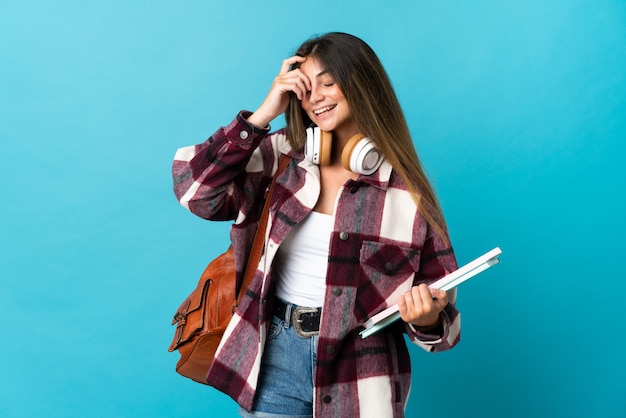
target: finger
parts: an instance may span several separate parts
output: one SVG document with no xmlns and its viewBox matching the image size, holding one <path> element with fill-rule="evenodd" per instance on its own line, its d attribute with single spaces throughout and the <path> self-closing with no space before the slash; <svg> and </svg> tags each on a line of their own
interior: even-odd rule
<svg viewBox="0 0 626 418">
<path fill-rule="evenodd" d="M 399 297 L 398 302 L 399 312 L 401 317 L 404 321 L 409 322 L 415 319 L 421 313 L 416 308 L 412 294 L 412 290 L 408 290 Z"/>
<path fill-rule="evenodd" d="M 431 289 L 431 294 L 433 295 L 433 299 L 436 299 L 439 305 L 443 307 L 447 305 L 448 303 L 448 296 L 446 291 L 439 289 Z"/>
<path fill-rule="evenodd" d="M 404 296 L 402 296 L 398 299 L 398 303 L 399 311 L 401 315 L 405 315 L 407 311 L 407 304 Z"/>
<path fill-rule="evenodd" d="M 296 73 L 295 77 L 293 80 L 293 85 L 292 89 L 297 96 L 299 100 L 303 100 L 308 91 L 310 91 L 310 83 L 307 77 L 299 70 L 294 70 Z"/>
<path fill-rule="evenodd" d="M 407 322 L 412 323 L 416 323 L 415 321 L 423 320 L 429 313 L 433 311 L 432 298 L 428 296 L 423 296 L 424 289 L 421 289 L 420 286 L 414 286 L 404 294 L 403 299 L 406 301 L 407 307 L 406 313 L 403 318 Z M 427 295 L 430 295 L 427 288 L 425 288 Z"/>
<path fill-rule="evenodd" d="M 284 60 L 281 67 L 280 74 L 285 74 L 292 70 L 292 65 L 296 64 L 297 63 L 301 63 L 305 61 L 306 57 L 297 56 L 297 55 L 288 58 Z"/>
<path fill-rule="evenodd" d="M 305 93 L 308 92 L 310 92 L 312 89 L 311 83 L 309 79 L 304 73 L 300 72 L 301 76 L 300 78 L 303 83 Z"/>
<path fill-rule="evenodd" d="M 413 287 L 414 298 L 419 300 L 423 306 L 429 307 L 433 305 L 433 301 L 435 298 L 430 289 L 427 285 L 422 283 L 422 284 Z"/>
<path fill-rule="evenodd" d="M 423 291 L 425 291 L 418 286 L 413 286 L 407 293 L 405 297 L 408 307 L 408 311 L 413 318 L 416 318 L 423 315 L 431 309 L 432 299 L 428 300 L 428 296 L 424 296 Z"/>
<path fill-rule="evenodd" d="M 294 92 L 300 100 L 304 91 L 305 91 L 305 87 L 298 74 L 294 72 L 288 72 L 290 73 L 278 75 L 275 79 L 273 88 L 282 95 L 283 93 L 290 92 Z"/>
<path fill-rule="evenodd" d="M 290 86 L 290 90 L 294 92 L 299 100 L 303 100 L 305 94 L 307 90 L 305 84 L 302 79 L 298 76 L 294 77 L 296 78 L 291 78 L 289 81 Z"/>
<path fill-rule="evenodd" d="M 447 303 L 447 300 L 445 292 L 441 293 L 438 289 L 431 289 L 425 284 L 421 284 L 413 288 L 414 294 L 414 299 L 417 300 L 416 307 L 419 305 L 420 312 L 424 314 L 429 314 L 433 312 L 440 312 Z M 443 300 L 439 299 L 439 296 L 443 298 Z"/>
</svg>

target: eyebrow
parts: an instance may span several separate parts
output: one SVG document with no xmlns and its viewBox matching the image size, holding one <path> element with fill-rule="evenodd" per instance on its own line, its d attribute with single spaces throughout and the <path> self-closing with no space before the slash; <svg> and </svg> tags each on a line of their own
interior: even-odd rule
<svg viewBox="0 0 626 418">
<path fill-rule="evenodd" d="M 322 71 L 316 75 L 316 78 L 318 78 L 330 72 L 328 70 L 324 70 Z"/>
</svg>

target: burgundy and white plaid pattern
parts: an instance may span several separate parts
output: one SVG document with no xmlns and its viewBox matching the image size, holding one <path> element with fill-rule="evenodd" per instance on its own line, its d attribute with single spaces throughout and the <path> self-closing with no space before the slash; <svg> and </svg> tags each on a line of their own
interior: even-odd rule
<svg viewBox="0 0 626 418">
<path fill-rule="evenodd" d="M 314 399 L 314 416 L 319 417 L 403 417 L 410 388 L 410 361 L 403 334 L 407 333 L 411 341 L 428 351 L 442 351 L 452 348 L 460 339 L 460 316 L 455 307 L 456 291 L 449 292 L 450 304 L 444 309 L 444 335 L 423 334 L 400 322 L 365 339 L 358 336 L 363 324 L 371 316 L 397 302 L 399 295 L 417 283 L 429 283 L 456 269 L 457 265 L 452 248 L 437 237 L 421 216 L 402 182 L 386 162 L 373 174 L 348 181 L 341 190 L 336 209 L 328 263 L 325 300 L 321 318 Z M 206 382 L 230 396 L 246 409 L 251 409 L 257 383 L 267 328 L 272 316 L 273 279 L 271 266 L 280 244 L 295 225 L 302 221 L 315 205 L 320 188 L 318 167 L 305 161 L 302 154 L 291 149 L 282 130 L 272 134 L 251 125 L 245 119 L 247 112 L 241 112 L 231 124 L 220 129 L 204 143 L 178 150 L 173 165 L 174 191 L 182 205 L 198 216 L 213 220 L 235 220 L 230 232 L 240 274 L 248 254 L 266 193 L 280 154 L 288 154 L 292 162 L 278 178 L 272 198 L 266 238 L 266 248 L 252 283 L 227 329 Z"/>
</svg>

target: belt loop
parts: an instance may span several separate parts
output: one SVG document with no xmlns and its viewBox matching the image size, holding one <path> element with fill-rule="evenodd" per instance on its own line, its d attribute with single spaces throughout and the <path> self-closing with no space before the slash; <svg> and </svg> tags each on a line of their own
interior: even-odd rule
<svg viewBox="0 0 626 418">
<path fill-rule="evenodd" d="M 291 324 L 292 320 L 292 310 L 294 306 L 294 305 L 290 303 L 286 303 L 285 316 L 284 320 L 285 326 L 285 328 L 289 328 Z"/>
</svg>

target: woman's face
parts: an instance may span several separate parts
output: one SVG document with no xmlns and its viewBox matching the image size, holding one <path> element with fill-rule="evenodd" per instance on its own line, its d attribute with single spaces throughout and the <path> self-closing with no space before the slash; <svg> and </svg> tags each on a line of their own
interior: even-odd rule
<svg viewBox="0 0 626 418">
<path fill-rule="evenodd" d="M 340 135 L 344 134 L 349 137 L 357 133 L 358 130 L 352 119 L 349 105 L 341 90 L 330 73 L 326 72 L 315 58 L 308 58 L 305 62 L 301 64 L 300 69 L 305 76 L 310 80 L 311 85 L 311 89 L 305 96 L 301 102 L 302 107 L 313 122 L 323 130 L 329 132 L 334 131 L 336 135 Z"/>
</svg>

